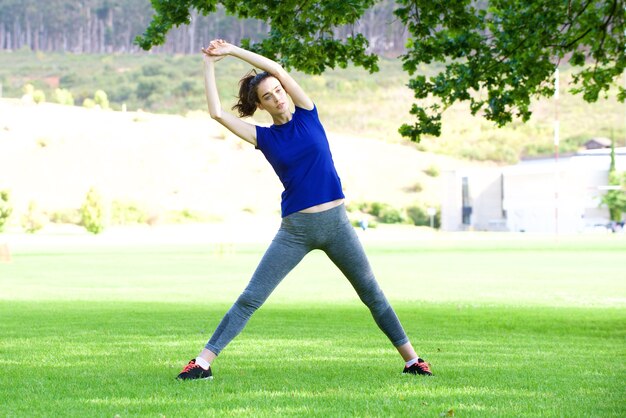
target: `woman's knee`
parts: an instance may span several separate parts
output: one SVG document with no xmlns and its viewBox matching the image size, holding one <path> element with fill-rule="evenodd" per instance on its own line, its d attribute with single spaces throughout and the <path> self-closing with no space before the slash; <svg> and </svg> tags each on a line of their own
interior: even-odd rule
<svg viewBox="0 0 626 418">
<path fill-rule="evenodd" d="M 254 292 L 248 290 L 244 290 L 237 300 L 236 299 L 235 305 L 242 311 L 250 315 L 260 307 L 264 303 L 265 299 L 259 295 Z"/>
<path fill-rule="evenodd" d="M 373 312 L 382 313 L 388 309 L 389 304 L 384 294 L 381 289 L 377 285 L 364 291 L 360 293 L 360 297 L 364 304 Z"/>
</svg>

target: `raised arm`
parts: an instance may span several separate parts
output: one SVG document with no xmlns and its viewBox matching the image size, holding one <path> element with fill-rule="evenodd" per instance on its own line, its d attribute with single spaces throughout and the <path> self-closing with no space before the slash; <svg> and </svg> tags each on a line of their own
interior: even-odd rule
<svg viewBox="0 0 626 418">
<path fill-rule="evenodd" d="M 288 72 L 284 70 L 282 66 L 276 62 L 263 56 L 228 43 L 223 40 L 216 40 L 211 42 L 209 47 L 205 50 L 205 53 L 215 57 L 229 55 L 236 57 L 258 68 L 271 74 L 279 80 L 285 90 L 296 106 L 309 110 L 313 109 L 314 103 Z"/>
<path fill-rule="evenodd" d="M 231 113 L 223 111 L 218 93 L 215 75 L 215 62 L 220 60 L 223 57 L 208 55 L 204 49 L 203 60 L 205 89 L 209 113 L 213 119 L 217 121 L 228 129 L 233 133 L 248 142 L 256 146 L 257 142 L 256 135 L 256 129 L 255 125 L 243 121 Z"/>
</svg>

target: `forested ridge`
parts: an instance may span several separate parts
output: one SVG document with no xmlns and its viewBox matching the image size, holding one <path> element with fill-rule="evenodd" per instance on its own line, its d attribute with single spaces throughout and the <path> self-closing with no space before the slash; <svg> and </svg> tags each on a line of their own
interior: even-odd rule
<svg viewBox="0 0 626 418">
<path fill-rule="evenodd" d="M 0 0 L 0 50 L 15 50 L 27 48 L 35 51 L 85 53 L 139 52 L 140 48 L 135 43 L 135 38 L 146 29 L 154 13 L 150 0 Z M 165 45 L 154 48 L 153 52 L 178 53 L 195 53 L 211 39 L 219 36 L 238 44 L 244 37 L 254 41 L 264 38 L 269 29 L 268 24 L 260 20 L 250 19 L 241 20 L 229 15 L 220 7 L 217 12 L 206 17 L 192 12 L 190 25 L 176 27 L 169 35 Z M 406 42 L 406 32 L 403 25 L 393 16 L 395 1 L 385 0 L 379 2 L 365 13 L 356 25 L 337 28 L 337 36 L 346 36 L 354 32 L 362 33 L 369 39 L 371 52 L 379 54 L 396 54 L 403 49 Z"/>
</svg>

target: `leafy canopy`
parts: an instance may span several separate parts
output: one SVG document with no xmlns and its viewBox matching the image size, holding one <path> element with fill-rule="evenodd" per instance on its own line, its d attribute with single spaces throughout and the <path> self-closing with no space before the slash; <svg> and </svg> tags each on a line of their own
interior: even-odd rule
<svg viewBox="0 0 626 418">
<path fill-rule="evenodd" d="M 423 135 L 441 135 L 441 113 L 455 102 L 468 101 L 472 114 L 479 114 L 503 127 L 517 117 L 526 122 L 531 115 L 530 98 L 554 94 L 553 75 L 562 59 L 577 68 L 572 81 L 572 91 L 583 95 L 584 100 L 594 103 L 602 94 L 607 95 L 611 86 L 617 83 L 625 68 L 625 28 L 626 6 L 622 0 L 397 0 L 395 14 L 406 27 L 409 35 L 405 53 L 401 57 L 404 69 L 410 76 L 409 85 L 417 100 L 409 112 L 417 119 L 411 124 L 405 124 L 399 129 L 402 135 L 416 141 Z M 358 32 L 342 40 L 334 36 L 334 28 L 354 24 L 377 0 L 309 1 L 305 0 L 151 0 L 155 14 L 143 36 L 137 38 L 137 43 L 146 50 L 164 43 L 167 32 L 174 26 L 189 23 L 191 8 L 205 15 L 216 11 L 218 3 L 222 4 L 228 13 L 244 18 L 254 18 L 268 22 L 271 28 L 267 38 L 257 44 L 244 39 L 242 46 L 277 60 L 284 66 L 312 74 L 321 74 L 326 68 L 345 67 L 349 62 L 373 72 L 378 70 L 377 56 L 367 52 L 368 40 Z M 443 63 L 443 70 L 430 78 L 419 73 L 420 64 Z M 622 103 L 626 98 L 626 89 L 618 85 L 618 98 Z"/>
</svg>

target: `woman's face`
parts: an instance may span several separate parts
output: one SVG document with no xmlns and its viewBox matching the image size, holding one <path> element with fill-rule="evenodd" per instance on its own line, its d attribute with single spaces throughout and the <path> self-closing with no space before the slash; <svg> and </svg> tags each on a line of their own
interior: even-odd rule
<svg viewBox="0 0 626 418">
<path fill-rule="evenodd" d="M 257 90 L 257 94 L 259 102 L 258 107 L 259 109 L 268 111 L 272 115 L 278 115 L 289 111 L 289 104 L 286 92 L 284 90 L 280 82 L 274 77 L 267 77 L 259 83 Z"/>
</svg>

